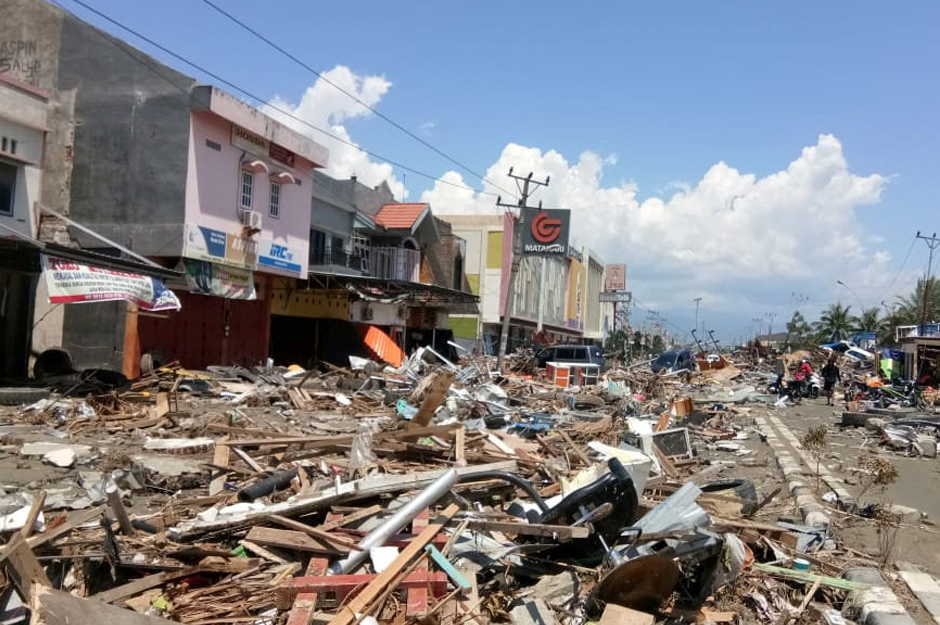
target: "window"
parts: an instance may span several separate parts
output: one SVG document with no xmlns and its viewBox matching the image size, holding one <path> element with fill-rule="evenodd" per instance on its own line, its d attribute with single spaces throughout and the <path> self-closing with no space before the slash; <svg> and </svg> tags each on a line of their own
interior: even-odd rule
<svg viewBox="0 0 940 625">
<path fill-rule="evenodd" d="M 13 209 L 15 184 L 17 173 L 17 167 L 0 161 L 0 215 L 13 216 Z"/>
<path fill-rule="evenodd" d="M 310 263 L 316 265 L 322 265 L 326 264 L 326 233 L 311 228 L 310 235 L 310 249 L 309 253 Z"/>
<path fill-rule="evenodd" d="M 240 197 L 240 208 L 251 211 L 252 205 L 253 179 L 254 175 L 252 172 L 245 170 L 241 170 Z"/>
<path fill-rule="evenodd" d="M 270 185 L 270 192 L 269 215 L 274 218 L 279 218 L 281 187 L 279 183 L 272 182 Z"/>
</svg>

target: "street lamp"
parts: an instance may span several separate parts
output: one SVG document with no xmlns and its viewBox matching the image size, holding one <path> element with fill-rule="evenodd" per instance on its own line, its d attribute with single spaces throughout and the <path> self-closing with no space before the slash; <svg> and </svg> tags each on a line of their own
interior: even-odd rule
<svg viewBox="0 0 940 625">
<path fill-rule="evenodd" d="M 859 304 L 860 308 L 860 314 L 864 312 L 865 307 L 861 299 L 855 291 L 845 283 L 841 280 L 837 280 L 837 284 L 838 284 L 847 289 L 855 298 Z"/>
</svg>

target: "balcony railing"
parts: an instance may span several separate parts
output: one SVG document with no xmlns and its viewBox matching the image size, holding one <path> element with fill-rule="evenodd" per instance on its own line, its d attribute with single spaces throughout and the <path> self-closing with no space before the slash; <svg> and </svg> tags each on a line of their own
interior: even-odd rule
<svg viewBox="0 0 940 625">
<path fill-rule="evenodd" d="M 363 259 L 359 254 L 352 254 L 345 252 L 342 247 L 335 248 L 328 245 L 322 248 L 310 248 L 309 263 L 311 267 L 320 266 L 333 266 L 346 267 L 358 271 L 364 271 L 368 268 L 364 266 Z"/>
<path fill-rule="evenodd" d="M 414 282 L 420 282 L 420 265 L 421 255 L 420 251 L 393 247 L 374 247 L 372 251 L 372 268 L 371 275 L 381 278 Z"/>
<path fill-rule="evenodd" d="M 346 253 L 341 246 L 335 248 L 328 244 L 323 248 L 310 248 L 309 263 L 311 267 L 345 267 L 363 274 L 380 278 L 416 282 L 420 282 L 420 269 L 421 255 L 420 251 L 394 247 L 373 247 L 365 253 Z"/>
</svg>

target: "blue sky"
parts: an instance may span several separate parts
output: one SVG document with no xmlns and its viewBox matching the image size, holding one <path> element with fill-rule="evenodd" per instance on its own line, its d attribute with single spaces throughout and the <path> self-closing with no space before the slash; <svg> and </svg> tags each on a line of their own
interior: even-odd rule
<svg viewBox="0 0 940 625">
<path fill-rule="evenodd" d="M 742 333 L 751 318 L 770 312 L 789 317 L 795 292 L 808 295 L 807 316 L 836 298 L 857 308 L 856 297 L 834 283 L 844 279 L 868 306 L 911 283 L 926 261 L 926 245 L 918 245 L 894 282 L 916 230 L 937 231 L 935 184 L 940 160 L 940 126 L 937 122 L 940 3 L 746 2 L 598 3 L 574 11 L 570 2 L 460 4 L 370 2 L 340 3 L 214 1 L 322 72 L 345 65 L 355 77 L 384 77 L 385 86 L 372 93 L 376 108 L 479 173 L 490 170 L 498 186 L 510 160 L 563 173 L 584 164 L 590 171 L 547 192 L 546 200 L 586 211 L 600 201 L 606 218 L 578 231 L 578 241 L 599 250 L 608 262 L 625 262 L 635 295 L 679 327 L 691 327 L 695 296 L 703 296 L 702 316 L 727 338 Z M 197 0 L 165 0 L 159 3 L 86 0 L 92 6 L 264 98 L 297 104 L 316 78 Z M 436 177 L 456 167 L 372 114 L 333 115 L 334 100 L 313 98 L 307 106 L 324 108 L 322 121 L 340 127 L 354 142 Z M 747 247 L 712 263 L 716 251 L 701 255 L 699 242 L 720 240 L 723 231 L 710 230 L 722 210 L 722 224 L 734 209 L 752 216 L 719 246 L 726 252 L 748 237 L 774 252 L 774 261 L 760 267 Z M 404 181 L 410 197 L 430 199 L 436 211 L 485 210 L 491 196 L 471 197 L 474 208 L 458 207 L 459 198 L 410 172 Z M 68 0 L 60 0 L 66 8 L 185 72 L 202 77 Z M 753 190 L 729 172 L 713 172 L 717 181 L 682 201 L 670 201 L 683 184 L 695 188 L 718 162 L 766 184 Z M 807 172 L 798 185 L 776 184 L 776 177 L 815 145 L 823 155 L 807 157 Z M 674 217 L 652 227 L 642 213 L 660 209 L 660 199 Z M 835 216 L 817 219 L 804 205 L 826 197 L 815 209 Z M 465 183 L 480 189 L 482 182 L 459 170 Z M 507 151 L 507 145 L 538 149 L 531 152 Z M 598 156 L 599 164 L 583 160 L 584 152 Z"/>
</svg>

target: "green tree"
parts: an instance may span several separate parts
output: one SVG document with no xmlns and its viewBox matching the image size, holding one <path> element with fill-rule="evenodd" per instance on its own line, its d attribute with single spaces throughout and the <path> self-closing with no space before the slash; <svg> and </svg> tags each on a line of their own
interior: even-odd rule
<svg viewBox="0 0 940 625">
<path fill-rule="evenodd" d="M 664 345 L 662 336 L 658 334 L 653 336 L 651 350 L 651 356 L 657 356 L 664 351 Z"/>
<path fill-rule="evenodd" d="M 919 279 L 913 293 L 907 296 L 898 299 L 898 309 L 907 324 L 919 324 L 923 310 L 925 287 L 927 283 L 924 279 Z M 940 283 L 937 278 L 929 278 L 929 301 L 927 307 L 927 322 L 935 321 L 940 310 Z"/>
<path fill-rule="evenodd" d="M 877 306 L 863 309 L 860 315 L 854 319 L 854 330 L 860 332 L 871 332 L 880 333 L 886 320 L 881 315 L 881 309 Z"/>
<path fill-rule="evenodd" d="M 788 340 L 790 345 L 800 347 L 805 345 L 812 330 L 810 325 L 799 311 L 795 311 L 791 319 L 786 325 L 787 331 L 789 335 Z"/>
<path fill-rule="evenodd" d="M 633 335 L 633 352 L 635 358 L 642 358 L 643 350 L 643 336 L 641 332 L 636 330 Z"/>
<path fill-rule="evenodd" d="M 822 314 L 819 319 L 814 325 L 814 329 L 817 334 L 817 338 L 821 340 L 828 340 L 834 335 L 838 334 L 845 335 L 852 331 L 854 324 L 854 319 L 851 314 L 851 306 L 844 306 L 838 302 L 829 306 Z"/>
</svg>

